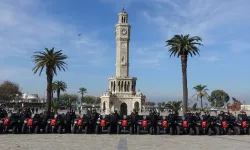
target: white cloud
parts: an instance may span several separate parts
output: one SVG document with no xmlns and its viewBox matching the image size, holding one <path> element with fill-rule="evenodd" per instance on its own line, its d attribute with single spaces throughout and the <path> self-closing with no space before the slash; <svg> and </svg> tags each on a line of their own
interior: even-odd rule
<svg viewBox="0 0 250 150">
<path fill-rule="evenodd" d="M 97 66 L 101 64 L 105 61 L 105 52 L 108 46 L 100 40 L 96 31 L 81 31 L 82 35 L 79 37 L 77 36 L 79 31 L 71 24 L 62 22 L 46 13 L 46 9 L 42 8 L 47 4 L 39 0 L 1 0 L 0 3 L 0 46 L 1 44 L 0 53 L 0 61 L 5 62 L 5 60 L 13 60 L 12 64 L 15 63 L 22 68 L 31 69 L 31 56 L 34 51 L 40 51 L 47 47 L 49 48 L 54 47 L 57 49 L 63 49 L 66 54 L 70 57 L 68 64 L 71 66 L 82 64 L 89 65 L 93 65 Z M 5 66 L 0 66 L 1 73 L 0 80 L 10 76 L 10 74 L 16 75 L 17 67 L 6 64 Z M 31 72 L 30 76 L 34 75 Z M 70 61 L 72 60 L 78 60 L 76 61 Z"/>
<path fill-rule="evenodd" d="M 136 53 L 133 55 L 137 56 L 134 60 L 137 65 L 141 67 L 152 68 L 154 68 L 161 65 L 162 60 L 166 59 L 168 52 L 166 48 L 165 48 L 163 44 L 152 44 L 151 46 L 142 48 L 133 48 L 131 49 L 136 49 Z"/>
<path fill-rule="evenodd" d="M 218 56 L 214 55 L 210 56 L 202 56 L 199 58 L 200 60 L 213 63 L 214 62 L 219 61 L 219 60 Z"/>
<path fill-rule="evenodd" d="M 234 51 L 247 51 L 250 47 L 249 42 L 243 42 L 246 41 L 245 37 L 243 41 L 242 31 L 249 29 L 250 25 L 250 15 L 245 15 L 250 13 L 248 6 L 250 5 L 250 1 L 246 0 L 242 0 L 241 2 L 234 0 L 189 0 L 185 1 L 181 0 L 148 0 L 150 1 L 145 1 L 148 5 L 150 9 L 141 11 L 141 15 L 145 20 L 150 27 L 158 37 L 157 41 L 162 41 L 162 47 L 164 40 L 172 38 L 176 34 L 191 34 L 192 37 L 197 35 L 202 37 L 204 46 L 200 48 L 203 54 L 197 60 L 212 63 L 220 61 L 219 55 L 220 51 L 218 45 L 222 45 L 227 44 L 226 47 L 229 46 Z M 155 65 L 160 64 L 161 58 L 168 56 L 168 53 L 162 51 L 167 51 L 166 49 L 161 51 L 154 51 L 157 47 L 148 48 L 146 53 L 148 53 L 150 57 L 146 60 L 137 60 L 142 63 Z M 214 52 L 207 55 L 207 50 Z M 206 46 L 214 46 L 216 47 L 208 48 Z M 221 49 L 226 51 L 229 49 Z"/>
<path fill-rule="evenodd" d="M 154 11 L 144 11 L 142 14 L 147 21 L 151 24 L 155 24 L 159 30 L 165 40 L 166 39 L 171 38 L 175 34 L 188 34 L 201 36 L 204 40 L 204 44 L 214 44 L 217 40 L 221 40 L 222 37 L 227 37 L 228 34 L 233 32 L 236 34 L 237 31 L 234 30 L 240 26 L 244 26 L 243 22 L 249 24 L 250 15 L 245 15 L 250 13 L 248 6 L 250 5 L 250 1 L 246 0 L 243 0 L 240 2 L 236 0 L 220 0 L 222 1 L 215 0 L 190 0 L 183 2 L 183 0 L 157 0 L 158 3 L 152 3 L 156 1 L 150 1 L 150 5 L 154 7 Z"/>
</svg>

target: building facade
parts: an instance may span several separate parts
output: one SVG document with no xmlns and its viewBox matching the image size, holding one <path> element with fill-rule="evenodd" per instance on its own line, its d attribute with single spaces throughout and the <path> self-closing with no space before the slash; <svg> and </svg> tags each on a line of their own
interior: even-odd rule
<svg viewBox="0 0 250 150">
<path fill-rule="evenodd" d="M 118 22 L 115 27 L 116 43 L 116 76 L 112 76 L 108 78 L 109 84 L 109 88 L 106 92 L 106 93 L 101 96 L 101 109 L 105 115 L 114 112 L 114 110 L 117 110 L 122 115 L 126 115 L 132 111 L 134 109 L 135 109 L 140 112 L 142 104 L 145 102 L 146 96 L 141 93 L 140 91 L 136 91 L 136 84 L 137 78 L 135 77 L 130 77 L 129 74 L 129 48 L 130 36 L 131 26 L 128 22 L 128 14 L 123 10 L 122 12 L 118 14 Z"/>
<path fill-rule="evenodd" d="M 248 111 L 250 111 L 250 105 L 241 105 L 241 110 Z"/>
</svg>

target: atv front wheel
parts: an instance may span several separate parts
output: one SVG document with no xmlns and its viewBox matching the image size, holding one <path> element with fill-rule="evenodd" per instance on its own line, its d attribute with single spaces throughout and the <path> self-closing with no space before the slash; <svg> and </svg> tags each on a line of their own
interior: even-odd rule
<svg viewBox="0 0 250 150">
<path fill-rule="evenodd" d="M 240 135 L 241 131 L 240 132 L 240 127 L 236 126 L 234 127 L 233 128 L 235 136 L 236 135 Z"/>
<path fill-rule="evenodd" d="M 4 133 L 8 133 L 9 131 L 9 127 L 7 126 L 5 126 L 3 132 Z"/>
</svg>

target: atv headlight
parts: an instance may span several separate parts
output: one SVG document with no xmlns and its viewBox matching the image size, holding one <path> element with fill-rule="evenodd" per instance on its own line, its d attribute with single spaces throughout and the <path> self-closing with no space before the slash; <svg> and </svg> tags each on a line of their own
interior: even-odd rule
<svg viewBox="0 0 250 150">
<path fill-rule="evenodd" d="M 50 121 L 47 121 L 47 123 L 50 123 Z"/>
<path fill-rule="evenodd" d="M 77 122 L 78 121 L 74 121 L 75 125 Z"/>
<path fill-rule="evenodd" d="M 0 119 L 0 123 L 3 123 L 2 119 L 1 121 Z"/>
<path fill-rule="evenodd" d="M 24 123 L 27 123 L 27 120 L 25 120 Z"/>
</svg>

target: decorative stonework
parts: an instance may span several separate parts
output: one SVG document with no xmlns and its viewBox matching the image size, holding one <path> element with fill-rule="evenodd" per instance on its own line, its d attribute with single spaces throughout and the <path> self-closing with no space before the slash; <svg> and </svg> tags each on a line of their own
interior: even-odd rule
<svg viewBox="0 0 250 150">
<path fill-rule="evenodd" d="M 126 66 L 127 62 L 126 57 L 124 56 L 122 56 L 121 63 L 122 66 Z"/>
<path fill-rule="evenodd" d="M 121 42 L 121 48 L 127 48 L 127 43 L 123 42 L 122 44 Z"/>
<path fill-rule="evenodd" d="M 136 92 L 136 84 L 137 78 L 135 77 L 130 77 L 129 74 L 129 51 L 130 31 L 131 27 L 128 23 L 128 14 L 126 13 L 119 13 L 119 20 L 115 27 L 116 27 L 116 54 L 117 52 L 116 59 L 116 76 L 110 76 L 109 79 L 109 90 L 101 96 L 101 109 L 103 113 L 108 114 L 114 112 L 114 110 L 118 110 L 119 112 L 123 114 L 124 113 L 129 114 L 135 107 L 137 110 L 141 110 L 141 104 L 145 102 L 146 97 L 140 91 Z"/>
</svg>

